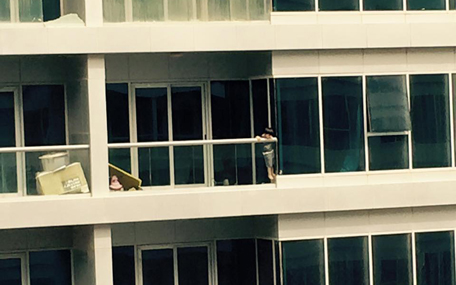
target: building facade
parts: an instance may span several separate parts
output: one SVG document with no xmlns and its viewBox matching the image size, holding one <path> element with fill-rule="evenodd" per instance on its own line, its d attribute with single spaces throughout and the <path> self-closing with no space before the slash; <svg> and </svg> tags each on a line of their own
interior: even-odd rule
<svg viewBox="0 0 456 285">
<path fill-rule="evenodd" d="M 0 285 L 145 285 L 150 284 L 165 285 L 440 285 L 455 284 L 456 176 L 455 138 L 456 54 L 456 0 L 137 0 L 8 0 L 0 2 L 0 261 Z M 45 191 L 41 155 L 66 151 L 70 165 L 80 165 L 85 177 L 68 175 L 57 187 L 62 195 Z M 141 190 L 133 191 L 124 183 L 125 191 L 110 191 L 110 163 L 142 179 Z M 269 181 L 262 152 L 265 143 L 273 143 L 277 179 Z M 255 139 L 268 127 L 275 130 L 277 139 L 272 142 Z M 73 191 L 76 184 L 87 180 L 85 191 Z"/>
</svg>

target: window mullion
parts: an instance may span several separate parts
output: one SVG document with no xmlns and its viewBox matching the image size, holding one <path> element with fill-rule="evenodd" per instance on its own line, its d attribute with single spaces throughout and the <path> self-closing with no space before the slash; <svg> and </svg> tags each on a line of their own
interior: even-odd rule
<svg viewBox="0 0 456 285">
<path fill-rule="evenodd" d="M 14 93 L 15 99 L 15 129 L 16 143 L 16 147 L 20 147 L 25 146 L 24 139 L 23 108 L 22 95 L 21 97 L 22 91 L 22 86 L 20 86 L 18 90 L 17 88 Z M 26 189 L 25 152 L 20 152 L 16 153 L 16 157 L 17 165 L 16 163 L 17 175 L 17 182 L 18 194 L 23 196 L 27 193 Z"/>
<path fill-rule="evenodd" d="M 408 135 L 409 158 L 409 169 L 412 169 L 413 167 L 413 145 L 412 141 L 413 129 L 413 125 L 411 121 L 410 125 L 411 123 L 410 131 Z M 406 88 L 409 111 L 410 111 L 410 120 L 412 119 L 411 116 L 411 102 L 410 83 L 410 76 L 408 73 L 406 76 Z"/>
<path fill-rule="evenodd" d="M 129 93 L 129 104 L 130 104 L 129 108 L 130 112 L 129 111 L 130 117 L 130 141 L 135 144 L 138 140 L 137 139 L 137 127 L 136 104 L 136 97 L 135 99 L 136 90 L 135 86 L 130 84 L 129 89 L 128 87 Z M 133 175 L 138 177 L 139 175 L 138 148 L 133 146 L 130 150 L 131 160 L 131 170 Z"/>
<path fill-rule="evenodd" d="M 368 142 L 367 113 L 368 115 L 367 106 L 367 98 L 366 81 L 366 77 L 367 76 L 363 75 L 362 79 L 363 99 L 362 97 L 363 103 L 363 112 L 364 138 L 365 158 L 365 166 L 366 172 L 369 172 L 369 146 Z"/>
<path fill-rule="evenodd" d="M 454 99 L 453 94 L 454 96 L 454 88 L 453 83 L 454 81 L 451 73 L 448 74 L 449 78 L 449 100 L 450 120 L 450 140 L 451 160 L 451 166 L 455 168 L 455 158 L 454 139 L 454 104 L 453 106 Z"/>
</svg>

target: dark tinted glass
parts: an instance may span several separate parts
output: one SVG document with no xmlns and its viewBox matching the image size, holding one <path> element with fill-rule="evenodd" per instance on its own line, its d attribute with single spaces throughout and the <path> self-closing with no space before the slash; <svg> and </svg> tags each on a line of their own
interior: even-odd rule
<svg viewBox="0 0 456 285">
<path fill-rule="evenodd" d="M 142 251 L 142 263 L 143 285 L 154 285 L 158 284 L 163 285 L 174 285 L 174 278 L 173 255 L 173 249 L 161 249 L 159 250 L 148 250 Z"/>
<path fill-rule="evenodd" d="M 274 11 L 314 11 L 315 9 L 315 0 L 274 0 L 274 4 L 273 5 Z"/>
<path fill-rule="evenodd" d="M 364 150 L 364 131 L 363 116 L 362 83 L 361 77 L 330 77 L 322 79 L 323 105 L 324 138 L 325 164 L 326 172 L 336 172 L 361 171 L 365 169 Z"/>
<path fill-rule="evenodd" d="M 60 85 L 37 85 L 33 86 L 23 86 L 24 127 L 25 143 L 26 146 L 61 145 L 66 145 L 65 134 L 65 114 L 64 91 L 64 86 Z"/>
<path fill-rule="evenodd" d="M 252 156 L 252 148 L 251 144 L 238 144 L 234 145 L 213 145 L 214 167 L 214 171 L 215 185 L 239 185 L 252 184 L 253 179 Z"/>
<path fill-rule="evenodd" d="M 409 168 L 408 136 L 401 135 L 397 136 L 383 136 L 369 137 L 368 141 L 369 145 L 369 170 L 405 169 Z"/>
<path fill-rule="evenodd" d="M 29 264 L 31 285 L 47 285 L 51 284 L 62 285 L 72 285 L 71 260 L 71 252 L 68 250 L 54 250 L 52 251 L 31 252 L 29 256 L 30 257 Z"/>
<path fill-rule="evenodd" d="M 251 240 L 235 240 L 217 241 L 217 261 L 218 283 L 220 285 L 249 285 L 256 284 L 256 272 L 255 249 L 255 242 L 252 238 Z"/>
<path fill-rule="evenodd" d="M 411 75 L 410 78 L 412 133 L 413 149 L 413 168 L 440 167 L 450 166 L 451 162 L 450 147 L 450 124 L 449 101 L 449 84 L 447 75 Z"/>
<path fill-rule="evenodd" d="M 137 131 L 139 142 L 154 141 L 168 141 L 168 109 L 167 88 L 137 88 L 136 92 Z"/>
<path fill-rule="evenodd" d="M 318 98 L 318 85 L 317 78 L 300 78 L 298 79 L 277 79 L 276 84 L 278 119 L 278 132 L 279 148 L 280 168 L 284 174 L 317 173 L 321 172 L 320 149 L 319 111 Z"/>
<path fill-rule="evenodd" d="M 329 269 L 329 285 L 369 285 L 369 261 L 368 254 L 367 237 L 354 237 L 352 238 L 342 238 L 328 239 Z"/>
<path fill-rule="evenodd" d="M 268 83 L 266 79 L 260 79 L 258 80 L 252 80 L 251 85 L 252 83 L 253 108 L 254 126 L 254 135 L 261 135 L 264 131 L 265 128 L 269 126 L 268 95 Z M 256 144 L 255 150 L 256 166 L 256 179 L 257 183 L 265 183 L 269 182 L 266 168 L 264 164 L 264 159 L 262 154 L 263 150 L 262 144 Z"/>
<path fill-rule="evenodd" d="M 43 19 L 44 21 L 48 21 L 56 19 L 60 17 L 61 16 L 60 5 L 60 0 L 44 0 L 43 3 Z"/>
<path fill-rule="evenodd" d="M 407 10 L 445 10 L 445 0 L 407 0 Z"/>
<path fill-rule="evenodd" d="M 325 285 L 325 279 L 324 247 L 323 240 L 307 240 L 305 241 L 298 241 L 282 242 L 283 277 L 284 285 Z"/>
<path fill-rule="evenodd" d="M 454 235 L 452 231 L 450 232 L 426 233 L 422 233 L 416 234 L 416 260 L 418 285 L 447 285 L 454 284 L 455 280 L 454 255 Z"/>
<path fill-rule="evenodd" d="M 364 0 L 363 5 L 363 9 L 367 11 L 372 10 L 382 11 L 391 10 L 403 10 L 403 1 L 401 0 L 380 0 L 382 1 L 376 0 Z"/>
<path fill-rule="evenodd" d="M 15 147 L 15 129 L 14 106 L 14 92 L 0 92 L 0 147 Z M 2 153 L 0 156 L 0 193 L 13 193 L 17 192 L 16 165 L 16 153 Z"/>
<path fill-rule="evenodd" d="M 180 248 L 177 250 L 178 258 L 178 273 L 179 285 L 209 285 L 208 260 L 208 252 L 207 247 L 191 247 L 189 248 Z"/>
<path fill-rule="evenodd" d="M 266 285 L 274 285 L 274 273 L 273 246 L 273 242 L 270 240 L 257 239 L 258 259 L 259 284 Z"/>
<path fill-rule="evenodd" d="M 379 285 L 412 285 L 412 266 L 411 237 L 407 234 L 402 235 L 376 236 L 372 237 L 373 253 L 374 284 Z"/>
<path fill-rule="evenodd" d="M 390 132 L 409 131 L 411 127 L 406 87 L 406 80 L 405 76 L 372 76 L 367 78 L 367 93 L 369 117 L 369 132 Z"/>
<path fill-rule="evenodd" d="M 131 163 L 130 152 L 130 148 L 125 148 L 127 149 L 109 149 L 109 163 L 114 165 L 128 172 L 131 172 Z"/>
<path fill-rule="evenodd" d="M 135 269 L 134 246 L 123 246 L 121 247 L 112 247 L 113 263 L 113 277 L 114 285 L 135 285 Z"/>
<path fill-rule="evenodd" d="M 161 147 L 159 148 L 142 148 L 138 149 L 139 163 L 139 175 L 143 186 L 147 186 L 170 185 L 170 175 L 169 152 L 169 147 Z"/>
<path fill-rule="evenodd" d="M 6 259 L 0 259 L 0 284 L 5 285 L 22 285 L 21 268 L 21 259 L 19 258 L 10 258 Z"/>
<path fill-rule="evenodd" d="M 108 143 L 129 142 L 130 138 L 129 131 L 129 111 L 128 88 L 128 84 L 122 84 L 106 84 L 107 121 L 108 129 Z"/>
<path fill-rule="evenodd" d="M 318 0 L 319 2 L 319 7 L 320 11 L 357 11 L 360 9 L 359 6 L 359 1 L 357 0 L 336 0 L 338 1 L 330 0 Z"/>
</svg>

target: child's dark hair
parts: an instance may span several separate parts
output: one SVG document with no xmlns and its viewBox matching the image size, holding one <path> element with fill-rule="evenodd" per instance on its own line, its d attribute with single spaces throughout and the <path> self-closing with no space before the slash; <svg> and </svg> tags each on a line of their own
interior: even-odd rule
<svg viewBox="0 0 456 285">
<path fill-rule="evenodd" d="M 271 128 L 267 128 L 269 127 L 265 128 L 264 133 L 266 134 L 270 134 L 268 135 L 274 136 L 274 130 Z"/>
</svg>

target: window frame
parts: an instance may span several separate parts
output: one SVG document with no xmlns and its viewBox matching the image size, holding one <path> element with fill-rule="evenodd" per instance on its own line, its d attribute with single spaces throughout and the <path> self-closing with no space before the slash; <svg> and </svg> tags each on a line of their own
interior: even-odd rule
<svg viewBox="0 0 456 285">
<path fill-rule="evenodd" d="M 26 285 L 30 284 L 28 263 L 28 254 L 25 252 L 20 252 L 18 253 L 0 253 L 0 260 L 9 259 L 20 259 L 21 263 L 21 280 L 22 285 Z"/>
</svg>

